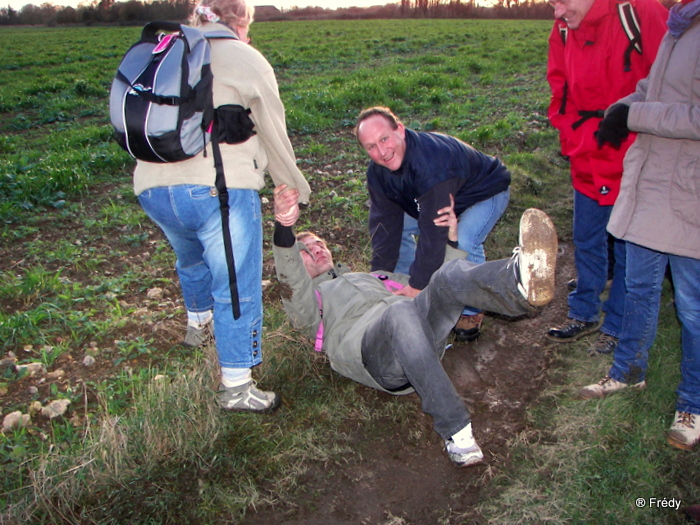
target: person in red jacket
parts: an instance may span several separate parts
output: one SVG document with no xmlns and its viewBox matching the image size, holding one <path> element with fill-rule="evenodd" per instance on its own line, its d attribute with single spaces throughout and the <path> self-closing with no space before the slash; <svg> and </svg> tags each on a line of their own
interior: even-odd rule
<svg viewBox="0 0 700 525">
<path fill-rule="evenodd" d="M 600 297 L 606 285 L 608 273 L 608 236 L 606 226 L 620 187 L 625 153 L 634 140 L 634 134 L 611 143 L 599 144 L 595 134 L 604 112 L 611 104 L 634 91 L 638 81 L 648 75 L 666 28 L 667 10 L 656 0 L 550 0 L 556 20 L 550 35 L 547 77 L 551 90 L 551 99 L 548 114 L 551 124 L 560 132 L 561 154 L 569 160 L 574 193 L 573 241 L 575 246 L 576 288 L 570 293 L 568 318 L 563 324 L 548 331 L 547 338 L 557 342 L 569 342 L 601 330 L 590 352 L 609 353 L 614 350 L 621 331 L 625 296 L 625 242 L 614 238 L 614 271 L 608 299 L 603 304 Z M 600 322 L 601 309 L 605 313 L 604 322 Z"/>
</svg>

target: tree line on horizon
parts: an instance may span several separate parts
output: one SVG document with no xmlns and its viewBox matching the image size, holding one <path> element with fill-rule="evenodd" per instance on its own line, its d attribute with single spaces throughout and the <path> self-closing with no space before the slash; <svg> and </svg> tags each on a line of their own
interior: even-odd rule
<svg viewBox="0 0 700 525">
<path fill-rule="evenodd" d="M 255 19 L 259 21 L 277 21 L 343 19 L 431 18 L 497 18 L 548 19 L 552 17 L 552 10 L 546 0 L 495 0 L 491 6 L 477 5 L 475 0 L 398 0 L 393 3 L 364 8 L 356 7 L 330 9 L 317 7 L 293 8 L 281 11 L 271 6 L 259 6 L 256 10 Z M 82 24 L 86 25 L 103 24 L 135 25 L 154 20 L 187 20 L 194 5 L 193 0 L 128 0 L 124 1 L 106 0 L 94 0 L 89 4 L 77 7 L 57 6 L 45 1 L 42 5 L 27 4 L 17 11 L 9 6 L 0 9 L 0 25 L 42 25 L 49 26 Z"/>
</svg>

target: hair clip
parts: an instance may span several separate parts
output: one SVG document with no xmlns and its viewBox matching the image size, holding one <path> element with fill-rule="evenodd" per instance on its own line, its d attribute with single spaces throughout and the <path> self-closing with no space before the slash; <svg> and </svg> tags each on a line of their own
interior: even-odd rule
<svg viewBox="0 0 700 525">
<path fill-rule="evenodd" d="M 210 22 L 215 23 L 219 21 L 220 17 L 213 12 L 210 7 L 206 6 L 198 5 L 194 12 L 198 15 L 202 15 Z"/>
</svg>

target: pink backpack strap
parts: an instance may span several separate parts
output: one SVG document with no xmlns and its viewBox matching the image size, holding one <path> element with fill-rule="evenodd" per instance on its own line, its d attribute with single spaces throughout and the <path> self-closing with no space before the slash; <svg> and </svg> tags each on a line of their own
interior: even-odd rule
<svg viewBox="0 0 700 525">
<path fill-rule="evenodd" d="M 315 292 L 318 304 L 319 312 L 321 318 L 316 335 L 314 349 L 317 353 L 322 351 L 324 332 L 323 318 L 322 299 L 319 291 L 315 289 Z M 390 279 L 385 275 L 377 273 L 371 273 L 371 275 L 382 281 L 388 291 L 391 292 L 402 289 L 405 285 Z"/>
<path fill-rule="evenodd" d="M 319 291 L 315 289 L 315 292 L 317 299 L 319 311 L 321 318 L 317 332 L 315 340 L 314 350 L 318 352 L 322 352 L 324 330 L 323 321 L 322 299 Z"/>
<path fill-rule="evenodd" d="M 382 281 L 388 291 L 393 293 L 395 291 L 403 289 L 406 286 L 394 280 L 389 279 L 386 275 L 378 273 L 369 274 L 377 278 Z"/>
</svg>

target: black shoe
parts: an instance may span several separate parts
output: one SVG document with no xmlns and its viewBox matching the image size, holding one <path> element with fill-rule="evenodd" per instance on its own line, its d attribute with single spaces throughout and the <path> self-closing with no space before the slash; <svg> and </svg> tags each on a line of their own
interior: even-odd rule
<svg viewBox="0 0 700 525">
<path fill-rule="evenodd" d="M 588 355 L 605 354 L 609 354 L 613 353 L 617 345 L 619 340 L 618 338 L 605 333 L 601 333 L 598 337 L 594 344 L 588 351 Z"/>
<path fill-rule="evenodd" d="M 573 319 L 569 319 L 569 321 L 560 327 L 551 328 L 546 335 L 547 338 L 553 341 L 560 342 L 571 342 L 591 333 L 595 332 L 599 329 L 600 323 L 597 321 L 589 322 L 585 322 Z"/>
<path fill-rule="evenodd" d="M 483 312 L 472 315 L 462 315 L 454 328 L 455 340 L 458 342 L 470 342 L 474 341 L 479 337 L 484 316 Z"/>
</svg>

